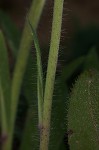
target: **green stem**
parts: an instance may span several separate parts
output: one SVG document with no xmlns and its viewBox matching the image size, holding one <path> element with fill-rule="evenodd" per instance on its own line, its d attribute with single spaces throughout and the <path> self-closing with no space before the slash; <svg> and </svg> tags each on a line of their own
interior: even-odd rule
<svg viewBox="0 0 99 150">
<path fill-rule="evenodd" d="M 44 99 L 43 116 L 43 123 L 41 131 L 40 148 L 40 150 L 48 150 L 49 139 L 50 127 L 51 112 L 52 102 L 53 92 L 54 88 L 55 76 L 57 63 L 58 55 L 59 46 L 60 40 L 61 28 L 62 20 L 63 4 L 64 0 L 55 0 L 54 4 L 54 8 L 53 21 L 52 28 L 51 43 L 50 47 L 49 56 L 47 72 L 46 83 L 45 88 Z"/>
<path fill-rule="evenodd" d="M 18 55 L 13 76 L 12 84 L 11 99 L 11 117 L 10 128 L 9 132 L 10 134 L 6 145 L 7 145 L 5 150 L 11 150 L 12 148 L 12 142 L 14 129 L 14 125 L 15 121 L 17 108 L 18 102 L 19 97 L 22 83 L 24 74 L 26 69 L 27 62 L 29 55 L 29 51 L 31 47 L 32 40 L 32 36 L 30 28 L 27 21 L 26 21 L 21 41 Z M 45 0 L 33 0 L 33 3 L 31 5 L 30 11 L 28 16 L 32 26 L 35 28 L 37 28 L 38 23 L 40 19 L 41 14 L 45 3 Z"/>
</svg>

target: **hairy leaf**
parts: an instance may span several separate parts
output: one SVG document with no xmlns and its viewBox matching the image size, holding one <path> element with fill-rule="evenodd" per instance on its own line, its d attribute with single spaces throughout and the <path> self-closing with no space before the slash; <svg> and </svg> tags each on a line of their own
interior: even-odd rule
<svg viewBox="0 0 99 150">
<path fill-rule="evenodd" d="M 99 108 L 99 72 L 94 70 L 90 70 L 83 73 L 76 82 L 74 88 L 73 86 L 73 91 L 70 100 L 68 115 L 68 139 L 70 147 L 71 150 L 98 150 L 99 148 Z"/>
</svg>

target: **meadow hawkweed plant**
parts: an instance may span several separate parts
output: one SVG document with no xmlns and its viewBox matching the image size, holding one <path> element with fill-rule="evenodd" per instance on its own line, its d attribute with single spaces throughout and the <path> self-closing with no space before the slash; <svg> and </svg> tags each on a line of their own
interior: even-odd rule
<svg viewBox="0 0 99 150">
<path fill-rule="evenodd" d="M 0 130 L 1 128 L 0 137 L 0 145 L 2 150 L 16 150 L 14 149 L 23 150 L 78 150 L 76 149 L 83 150 L 99 150 L 99 137 L 98 135 L 99 121 L 98 117 L 99 113 L 98 105 L 99 107 L 99 58 L 97 50 L 95 46 L 88 49 L 84 55 L 82 51 L 80 56 L 79 51 L 75 50 L 75 55 L 74 59 L 70 61 L 57 73 L 57 67 L 59 52 L 60 42 L 62 23 L 63 9 L 64 5 L 64 0 L 54 0 L 52 25 L 51 34 L 50 47 L 48 53 L 47 69 L 43 69 L 43 57 L 37 34 L 36 32 L 46 0 L 33 0 L 29 11 L 27 16 L 22 35 L 21 36 L 19 31 L 8 16 L 4 12 L 0 11 L 0 17 L 1 21 L 0 24 L 5 34 L 15 62 L 14 68 L 11 73 L 9 62 L 8 52 L 5 40 L 5 37 L 1 29 L 0 33 Z M 31 45 L 34 41 L 35 52 L 31 53 Z M 19 127 L 18 121 L 22 122 Z M 81 46 L 82 49 L 82 43 Z"/>
</svg>

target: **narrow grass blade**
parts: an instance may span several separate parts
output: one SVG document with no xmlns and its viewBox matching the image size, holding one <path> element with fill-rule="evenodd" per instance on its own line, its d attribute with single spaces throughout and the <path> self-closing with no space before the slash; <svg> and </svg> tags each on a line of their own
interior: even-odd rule
<svg viewBox="0 0 99 150">
<path fill-rule="evenodd" d="M 43 76 L 42 65 L 41 56 L 41 52 L 38 40 L 37 35 L 30 22 L 29 23 L 29 24 L 31 28 L 34 42 L 36 50 L 37 64 L 37 74 L 38 72 L 37 77 L 38 75 L 37 80 L 37 88 L 38 96 L 37 94 L 38 100 L 38 110 L 39 122 L 39 126 L 42 125 L 42 120 L 43 114 L 42 116 L 43 110 Z"/>
<path fill-rule="evenodd" d="M 99 136 L 98 132 L 99 126 L 99 72 L 94 70 L 90 70 L 85 72 L 79 77 L 74 86 L 73 89 L 70 100 L 68 115 L 68 140 L 70 147 L 71 150 L 98 150 L 99 148 Z"/>
</svg>

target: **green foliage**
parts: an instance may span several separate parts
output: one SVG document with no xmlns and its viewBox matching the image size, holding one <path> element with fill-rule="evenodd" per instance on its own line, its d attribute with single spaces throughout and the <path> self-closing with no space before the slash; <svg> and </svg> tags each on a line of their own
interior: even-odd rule
<svg viewBox="0 0 99 150">
<path fill-rule="evenodd" d="M 83 73 L 76 82 L 74 88 L 73 86 L 73 91 L 71 95 L 69 107 L 68 116 L 68 137 L 70 148 L 72 150 L 82 150 L 86 149 L 91 150 L 98 150 L 99 148 L 99 137 L 98 133 L 99 123 L 99 72 L 94 70 L 90 70 Z"/>
<path fill-rule="evenodd" d="M 99 150 L 98 137 L 98 133 L 99 113 L 98 109 L 99 91 L 99 62 L 98 41 L 99 26 L 90 26 L 76 32 L 75 37 L 72 42 L 73 51 L 73 55 L 67 60 L 73 59 L 58 71 L 58 75 L 56 75 L 57 69 L 56 71 L 57 64 L 58 54 L 60 39 L 62 19 L 63 5 L 63 0 L 54 0 L 53 19 L 51 37 L 51 42 L 49 52 L 49 57 L 48 62 L 43 62 L 48 64 L 46 71 L 41 68 L 43 68 L 42 63 L 43 57 L 36 33 L 36 29 L 46 0 L 33 0 L 28 16 L 28 21 L 26 18 L 25 27 L 21 36 L 20 32 L 6 13 L 0 11 L 0 25 L 2 30 L 4 34 L 4 36 L 0 30 L 0 125 L 2 133 L 1 132 L 0 143 L 2 140 L 2 150 L 10 150 L 14 149 L 13 144 L 15 141 L 16 136 L 20 143 L 19 147 L 16 149 L 23 150 L 31 150 L 33 149 L 38 150 L 40 147 L 40 150 L 64 150 L 69 148 L 70 145 L 70 150 L 81 150 L 85 149 L 91 150 L 91 149 Z M 15 65 L 10 75 L 10 69 L 8 57 L 8 53 L 5 42 L 5 38 L 8 43 L 10 48 L 12 52 L 12 56 L 14 59 Z M 27 110 L 26 117 L 22 106 L 21 109 L 21 114 L 23 114 L 24 121 L 22 122 L 23 128 L 18 126 L 17 120 L 19 112 L 20 111 L 18 105 L 22 104 L 23 102 L 23 105 L 27 105 Z M 70 99 L 68 98 L 69 96 L 70 89 L 75 80 L 79 74 L 81 74 L 74 86 Z M 34 41 L 35 48 L 34 53 L 30 52 L 31 46 L 32 41 Z M 47 71 L 46 77 L 42 75 L 46 73 L 44 72 Z M 20 94 L 23 95 L 23 98 L 20 97 Z M 19 131 L 21 133 L 18 135 Z"/>
<path fill-rule="evenodd" d="M 39 121 L 39 125 L 43 124 L 42 123 L 43 115 L 43 97 L 44 91 L 43 87 L 44 89 L 43 84 L 43 74 L 42 65 L 41 56 L 41 52 L 37 36 L 34 29 L 31 25 L 29 21 L 29 24 L 31 28 L 33 36 L 35 46 L 36 50 L 36 54 L 37 60 L 36 59 L 37 65 L 37 90 L 38 104 L 38 111 Z"/>
</svg>

